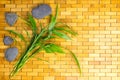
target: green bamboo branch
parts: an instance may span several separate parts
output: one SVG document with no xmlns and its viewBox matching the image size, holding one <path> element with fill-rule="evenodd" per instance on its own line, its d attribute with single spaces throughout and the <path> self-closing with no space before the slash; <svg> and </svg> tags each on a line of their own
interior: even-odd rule
<svg viewBox="0 0 120 80">
<path fill-rule="evenodd" d="M 66 40 L 71 40 L 71 36 L 70 38 L 66 33 L 68 33 L 72 35 L 76 35 L 76 33 L 69 28 L 66 24 L 59 23 L 57 22 L 58 10 L 58 4 L 56 8 L 56 13 L 54 17 L 53 14 L 50 20 L 50 22 L 47 27 L 44 28 L 42 24 L 40 24 L 40 29 L 41 27 L 40 33 L 37 33 L 37 29 L 38 29 L 36 25 L 36 23 L 33 17 L 30 14 L 28 20 L 21 18 L 31 29 L 33 34 L 32 35 L 30 38 L 31 38 L 28 45 L 27 46 L 24 52 L 21 56 L 19 60 L 18 60 L 10 74 L 10 78 L 16 75 L 31 58 L 35 57 L 35 55 L 39 53 L 43 50 L 47 52 L 45 53 L 58 53 L 62 54 L 60 53 L 64 54 L 62 53 L 66 54 L 65 53 L 61 46 L 54 44 L 54 42 L 49 42 L 49 41 L 52 37 L 53 39 L 57 37 L 62 38 Z M 71 51 L 68 52 L 73 56 L 73 57 L 75 61 L 76 62 L 79 69 L 80 74 L 81 72 L 79 61 L 77 58 L 77 56 Z M 10 31 L 13 33 L 15 34 L 13 35 L 17 35 L 21 40 L 23 40 L 25 43 L 26 41 L 23 35 L 14 31 Z M 26 33 L 29 39 L 29 32 L 26 31 Z M 38 59 L 44 61 L 46 61 L 40 58 Z"/>
</svg>

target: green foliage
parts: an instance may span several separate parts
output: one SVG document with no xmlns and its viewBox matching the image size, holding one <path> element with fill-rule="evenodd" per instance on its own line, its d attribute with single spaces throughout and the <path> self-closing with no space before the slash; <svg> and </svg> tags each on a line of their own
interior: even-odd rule
<svg viewBox="0 0 120 80">
<path fill-rule="evenodd" d="M 50 43 L 48 44 L 47 44 L 43 47 L 47 54 L 48 53 L 56 53 L 54 52 L 60 53 L 64 53 L 64 52 L 61 47 L 55 44 Z"/>
<path fill-rule="evenodd" d="M 37 30 L 38 31 L 37 25 L 36 27 L 36 23 L 33 17 L 29 14 L 28 16 L 28 20 L 26 20 L 22 18 L 21 18 L 28 26 L 29 27 L 30 27 L 33 33 L 33 35 L 29 35 L 29 32 L 25 29 L 27 35 L 30 39 L 29 43 L 26 48 L 24 52 L 20 57 L 20 58 L 15 65 L 11 73 L 10 72 L 10 77 L 14 76 L 17 72 L 19 72 L 25 64 L 29 59 L 35 57 L 35 55 L 39 53 L 39 52 L 43 50 L 47 53 L 51 54 L 52 53 L 57 53 L 64 54 L 66 53 L 62 47 L 58 45 L 57 46 L 54 42 L 50 42 L 49 44 L 49 40 L 54 39 L 58 37 L 62 38 L 66 40 L 71 40 L 70 36 L 66 35 L 68 34 L 75 35 L 77 34 L 69 28 L 70 27 L 65 24 L 61 23 L 59 23 L 57 22 L 58 10 L 58 5 L 56 8 L 56 13 L 54 17 L 52 14 L 49 25 L 46 27 L 44 27 L 40 22 L 40 27 L 41 29 L 38 34 Z M 14 31 L 10 30 L 8 31 L 10 32 L 17 36 L 22 40 L 25 42 L 26 42 L 26 41 L 23 35 Z M 72 52 L 68 50 L 71 54 L 73 57 L 75 61 L 78 66 L 80 72 L 81 72 L 80 67 L 79 61 L 78 60 L 75 54 Z M 44 61 L 49 62 L 40 58 L 38 58 L 36 59 Z"/>
<path fill-rule="evenodd" d="M 54 27 L 55 27 L 57 18 L 58 16 L 58 5 L 57 5 L 56 9 L 56 13 L 55 16 L 51 15 L 51 20 L 48 28 L 50 32 Z"/>
<path fill-rule="evenodd" d="M 81 72 L 81 70 L 79 61 L 76 56 L 73 52 L 69 50 L 69 52 L 73 57 L 76 62 L 79 69 L 80 74 Z"/>
<path fill-rule="evenodd" d="M 12 30 L 8 30 L 9 32 L 19 37 L 21 40 L 25 41 L 25 39 L 23 35 L 19 33 Z"/>
</svg>

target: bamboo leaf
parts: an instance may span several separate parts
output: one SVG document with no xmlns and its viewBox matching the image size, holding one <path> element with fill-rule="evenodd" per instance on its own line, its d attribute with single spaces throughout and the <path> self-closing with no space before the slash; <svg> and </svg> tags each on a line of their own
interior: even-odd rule
<svg viewBox="0 0 120 80">
<path fill-rule="evenodd" d="M 21 34 L 12 30 L 6 30 L 13 34 L 17 36 L 22 40 L 26 42 L 24 36 Z"/>
<path fill-rule="evenodd" d="M 53 53 L 56 52 L 51 49 L 51 44 L 46 44 L 43 48 L 46 52 L 47 53 Z"/>
<path fill-rule="evenodd" d="M 62 22 L 56 22 L 56 26 L 57 26 L 61 25 L 70 29 L 70 28 L 71 27 L 66 24 Z"/>
<path fill-rule="evenodd" d="M 26 33 L 28 38 L 31 38 L 29 33 L 24 27 L 24 29 Z"/>
<path fill-rule="evenodd" d="M 78 67 L 80 74 L 81 76 L 81 70 L 79 61 L 76 56 L 73 52 L 69 50 L 70 53 L 74 59 Z"/>
<path fill-rule="evenodd" d="M 51 21 L 49 25 L 49 29 L 48 27 L 49 31 L 51 31 L 53 29 L 56 22 L 54 21 L 56 21 L 54 16 L 51 16 Z"/>
<path fill-rule="evenodd" d="M 71 40 L 71 38 L 62 32 L 56 31 L 57 30 L 53 30 L 53 33 L 59 37 L 64 39 L 67 40 Z"/>
<path fill-rule="evenodd" d="M 56 12 L 55 16 L 51 16 L 51 20 L 49 25 L 49 29 L 48 27 L 49 31 L 51 31 L 53 29 L 56 23 L 56 22 L 58 15 L 58 4 L 56 7 Z"/>
<path fill-rule="evenodd" d="M 40 23 L 40 30 L 41 28 L 40 32 L 43 28 L 43 26 L 41 22 Z"/>
<path fill-rule="evenodd" d="M 32 24 L 30 25 L 32 29 L 34 34 L 36 34 L 37 29 L 35 20 L 34 20 L 33 16 L 29 14 L 28 17 L 29 17 L 28 22 L 28 23 Z"/>
<path fill-rule="evenodd" d="M 46 52 L 47 53 L 54 53 L 55 52 L 60 53 L 64 53 L 64 52 L 61 47 L 55 44 L 49 43 L 51 44 L 46 44 L 44 48 L 44 49 Z"/>
<path fill-rule="evenodd" d="M 61 26 L 62 27 L 56 27 L 53 29 L 60 31 L 67 32 L 73 35 L 74 35 L 78 34 L 70 29 L 65 28 Z"/>
<path fill-rule="evenodd" d="M 34 57 L 35 58 L 38 60 L 44 61 L 49 63 L 49 61 L 41 59 L 42 58 Z"/>
<path fill-rule="evenodd" d="M 44 47 L 44 49 L 46 52 L 47 53 L 54 53 L 54 51 L 53 51 L 49 48 L 48 47 Z"/>
</svg>

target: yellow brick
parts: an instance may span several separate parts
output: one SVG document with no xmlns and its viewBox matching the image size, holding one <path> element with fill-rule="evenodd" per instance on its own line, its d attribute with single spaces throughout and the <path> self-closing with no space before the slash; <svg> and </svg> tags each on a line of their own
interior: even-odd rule
<svg viewBox="0 0 120 80">
<path fill-rule="evenodd" d="M 77 8 L 66 8 L 66 11 L 71 11 L 69 12 L 73 11 L 77 11 Z"/>
<path fill-rule="evenodd" d="M 16 5 L 17 3 L 21 4 L 19 3 L 26 4 L 32 4 L 32 0 L 28 1 L 27 0 L 25 1 L 19 2 L 21 1 L 16 0 Z"/>
<path fill-rule="evenodd" d="M 88 11 L 88 8 L 77 8 L 78 11 Z"/>
<path fill-rule="evenodd" d="M 115 17 L 116 13 L 117 12 L 105 12 L 105 15 L 114 15 Z"/>
<path fill-rule="evenodd" d="M 68 76 L 70 77 L 66 77 L 66 80 L 77 80 L 79 78 L 77 77 L 72 77 Z"/>
<path fill-rule="evenodd" d="M 107 42 L 106 45 L 110 46 L 117 45 L 117 42 L 113 42 L 113 40 L 111 44 L 111 42 Z"/>
<path fill-rule="evenodd" d="M 110 0 L 100 0 L 100 3 L 103 4 L 103 3 L 106 4 L 110 4 Z"/>
<path fill-rule="evenodd" d="M 114 4 L 106 4 L 106 8 L 115 8 L 117 6 Z"/>
<path fill-rule="evenodd" d="M 29 76 L 38 76 L 38 73 L 36 72 L 30 72 L 26 74 Z"/>
<path fill-rule="evenodd" d="M 99 69 L 103 68 L 104 70 L 105 66 L 106 65 L 96 65 L 93 67 L 97 68 L 101 68 Z"/>
<path fill-rule="evenodd" d="M 27 5 L 23 4 L 19 4 L 18 3 L 17 8 L 27 8 Z"/>
<path fill-rule="evenodd" d="M 110 26 L 110 23 L 101 23 L 100 26 L 108 26 L 106 27 Z"/>
<path fill-rule="evenodd" d="M 120 46 L 112 46 L 112 49 L 119 49 L 120 47 Z"/>
<path fill-rule="evenodd" d="M 112 34 L 120 34 L 120 31 L 111 31 Z"/>
<path fill-rule="evenodd" d="M 114 11 L 119 12 L 120 10 L 119 8 L 111 8 L 111 11 Z"/>
<path fill-rule="evenodd" d="M 105 73 L 101 72 L 102 73 L 98 72 L 100 73 L 95 73 L 95 76 L 105 76 Z"/>
<path fill-rule="evenodd" d="M 95 57 L 95 61 L 105 61 L 105 58 L 97 57 Z"/>
<path fill-rule="evenodd" d="M 105 22 L 116 22 L 116 19 L 105 19 Z"/>
<path fill-rule="evenodd" d="M 83 49 L 87 50 L 88 48 L 88 46 L 79 46 L 78 49 Z"/>
<path fill-rule="evenodd" d="M 61 15 L 71 15 L 71 12 L 61 12 Z"/>
<path fill-rule="evenodd" d="M 71 76 L 78 76 L 79 78 L 80 74 L 79 72 L 77 73 L 71 73 Z"/>
<path fill-rule="evenodd" d="M 67 73 L 61 73 L 61 76 L 71 76 L 72 74 L 73 73 L 69 73 L 65 72 Z"/>
<path fill-rule="evenodd" d="M 110 19 L 110 16 L 109 16 L 103 15 L 105 16 L 100 16 L 100 19 Z"/>
<path fill-rule="evenodd" d="M 98 19 L 100 17 L 98 16 L 89 16 L 89 19 Z"/>
<path fill-rule="evenodd" d="M 96 50 L 96 49 L 100 49 L 99 46 L 89 46 L 89 49 Z"/>
<path fill-rule="evenodd" d="M 114 15 L 110 17 L 112 18 L 110 19 L 120 19 L 119 14 L 118 16 Z M 118 24 L 120 23 L 115 23 Z"/>
<path fill-rule="evenodd" d="M 99 65 L 101 63 L 98 61 L 90 61 L 89 64 L 92 65 Z"/>
<path fill-rule="evenodd" d="M 104 76 L 106 77 L 101 77 L 101 80 L 115 80 L 110 77 Z"/>
<path fill-rule="evenodd" d="M 21 11 L 21 8 L 11 8 L 11 11 Z"/>
<path fill-rule="evenodd" d="M 105 43 L 106 42 L 95 42 L 94 45 L 96 46 L 100 45 L 98 46 L 102 46 L 103 45 L 104 47 Z"/>
<path fill-rule="evenodd" d="M 89 11 L 95 11 L 93 12 L 99 11 L 99 8 L 89 8 Z"/>
<path fill-rule="evenodd" d="M 45 78 L 41 77 L 33 77 L 33 80 L 43 80 Z"/>
<path fill-rule="evenodd" d="M 82 4 L 72 4 L 74 5 L 70 5 L 74 8 L 75 6 L 75 8 L 79 8 L 82 7 Z M 64 1 L 65 0 L 63 0 L 63 1 Z M 61 6 L 62 6 L 62 5 L 61 4 Z"/>
<path fill-rule="evenodd" d="M 110 8 L 100 8 L 100 11 L 102 12 L 105 11 L 103 12 L 110 11 Z"/>
<path fill-rule="evenodd" d="M 99 57 L 99 54 L 89 54 L 89 57 Z"/>
<path fill-rule="evenodd" d="M 116 4 L 120 3 L 120 1 L 119 0 L 115 0 L 110 2 L 113 4 L 115 4 L 118 3 Z"/>
<path fill-rule="evenodd" d="M 69 4 L 76 4 L 78 2 L 75 0 L 67 0 L 66 3 Z"/>
<path fill-rule="evenodd" d="M 5 7 L 8 8 L 15 8 L 17 6 L 14 4 L 6 4 Z"/>
<path fill-rule="evenodd" d="M 59 77 L 60 76 L 56 76 L 55 80 L 66 80 L 66 78 L 61 76 Z"/>
<path fill-rule="evenodd" d="M 94 12 L 94 15 L 98 15 L 102 16 L 103 15 L 104 17 L 105 12 Z"/>
<path fill-rule="evenodd" d="M 111 26 L 119 26 L 120 24 L 120 23 L 111 23 Z"/>
<path fill-rule="evenodd" d="M 110 34 L 110 31 L 100 31 L 100 34 Z"/>
<path fill-rule="evenodd" d="M 100 72 L 105 72 L 110 73 L 111 71 L 111 69 L 100 69 Z"/>
<path fill-rule="evenodd" d="M 87 17 L 87 20 L 89 16 L 87 15 L 94 15 L 94 12 L 85 12 L 82 14 L 84 17 Z"/>
<path fill-rule="evenodd" d="M 2 0 L 0 3 L 1 4 L 10 4 L 10 1 L 4 0 Z"/>
<path fill-rule="evenodd" d="M 77 23 L 82 22 L 82 20 L 78 19 L 73 19 L 72 22 L 76 22 Z"/>
<path fill-rule="evenodd" d="M 89 77 L 89 80 L 100 80 L 100 78 L 98 77 Z"/>
<path fill-rule="evenodd" d="M 88 26 L 93 27 L 98 27 L 100 25 L 97 23 L 89 23 Z"/>
<path fill-rule="evenodd" d="M 100 40 L 97 38 L 89 38 L 89 41 L 93 41 L 98 42 Z"/>
<path fill-rule="evenodd" d="M 22 76 L 22 80 L 32 80 L 32 76 Z"/>
<path fill-rule="evenodd" d="M 88 23 L 93 23 L 94 20 L 92 19 L 88 19 L 90 20 L 86 19 L 85 19 L 81 21 Z"/>
<path fill-rule="evenodd" d="M 89 72 L 94 72 L 98 73 L 99 71 L 99 69 L 89 69 Z"/>
<path fill-rule="evenodd" d="M 117 73 L 106 73 L 106 76 L 111 76 L 112 77 L 117 76 Z"/>
</svg>

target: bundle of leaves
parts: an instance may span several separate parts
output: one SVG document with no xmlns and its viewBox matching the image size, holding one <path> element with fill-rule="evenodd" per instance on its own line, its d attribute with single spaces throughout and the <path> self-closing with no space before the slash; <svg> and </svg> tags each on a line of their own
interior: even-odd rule
<svg viewBox="0 0 120 80">
<path fill-rule="evenodd" d="M 75 59 L 75 63 L 76 62 L 80 72 L 81 72 L 80 67 L 79 61 L 78 60 L 75 54 L 71 51 L 58 45 L 53 42 L 49 41 L 52 39 L 59 38 L 57 37 L 62 38 L 66 40 L 71 40 L 71 38 L 66 34 L 70 34 L 75 36 L 76 34 L 69 26 L 63 23 L 59 22 L 57 22 L 58 11 L 58 7 L 57 5 L 56 10 L 55 16 L 51 15 L 49 24 L 47 24 L 49 25 L 44 27 L 41 23 L 40 26 L 40 31 L 38 31 L 38 28 L 34 19 L 29 13 L 28 18 L 29 19 L 26 19 L 20 18 L 25 21 L 25 23 L 29 26 L 27 27 L 31 28 L 32 33 L 31 36 L 27 30 L 26 31 L 27 37 L 30 38 L 30 41 L 27 41 L 25 37 L 22 34 L 12 30 L 7 30 L 11 33 L 17 36 L 23 41 L 26 43 L 29 42 L 29 43 L 26 48 L 24 52 L 20 57 L 16 64 L 15 64 L 13 69 L 11 73 L 10 72 L 10 77 L 14 76 L 17 72 L 19 72 L 28 60 L 35 56 L 36 54 L 40 54 L 40 52 L 44 50 L 47 53 L 57 53 L 64 54 L 69 52 L 73 57 Z M 40 60 L 42 60 L 41 58 Z"/>
</svg>

